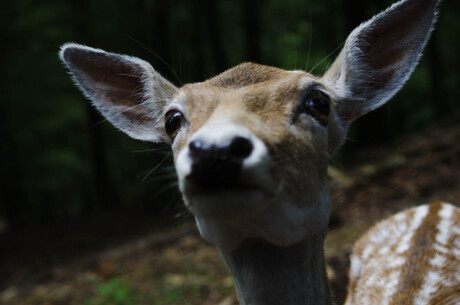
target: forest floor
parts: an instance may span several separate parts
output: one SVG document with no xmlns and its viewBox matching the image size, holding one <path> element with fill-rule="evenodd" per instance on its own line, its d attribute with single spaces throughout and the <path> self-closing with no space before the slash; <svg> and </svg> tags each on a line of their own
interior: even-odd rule
<svg viewBox="0 0 460 305">
<path fill-rule="evenodd" d="M 153 305 L 185 304 L 208 305 L 227 305 L 238 304 L 231 279 L 215 248 L 201 240 L 191 220 L 179 226 L 165 227 L 115 244 L 102 250 L 97 250 L 52 266 L 35 274 L 25 266 L 11 277 L 7 278 L 0 291 L 0 303 L 7 305 Z M 332 165 L 330 171 L 332 194 L 332 214 L 326 248 L 327 269 L 338 304 L 342 304 L 346 293 L 349 259 L 352 246 L 359 236 L 379 220 L 406 208 L 428 202 L 442 200 L 460 204 L 460 125 L 427 128 L 419 133 L 376 148 L 368 149 L 354 156 L 353 164 Z"/>
</svg>

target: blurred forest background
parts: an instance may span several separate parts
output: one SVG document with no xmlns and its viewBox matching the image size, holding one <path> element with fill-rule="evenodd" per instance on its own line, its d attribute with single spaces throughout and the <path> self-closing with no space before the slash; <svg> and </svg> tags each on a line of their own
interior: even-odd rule
<svg viewBox="0 0 460 305">
<path fill-rule="evenodd" d="M 142 58 L 148 61 L 163 75 L 177 85 L 204 80 L 246 60 L 288 69 L 300 69 L 321 75 L 333 61 L 349 32 L 358 25 L 391 4 L 392 0 L 328 0 L 323 1 L 301 0 L 194 0 L 134 0 L 130 1 L 86 0 L 1 0 L 0 5 L 0 64 L 1 168 L 0 183 L 0 254 L 1 261 L 14 263 L 11 268 L 0 268 L 0 291 L 11 284 L 12 275 L 23 280 L 15 268 L 20 264 L 39 270 L 43 261 L 51 263 L 58 259 L 60 251 L 69 256 L 99 244 L 107 244 L 134 231 L 145 232 L 164 225 L 182 223 L 183 208 L 176 187 L 167 147 L 132 140 L 108 124 L 89 104 L 74 85 L 57 55 L 60 45 L 70 41 Z M 414 134 L 433 124 L 460 121 L 460 1 L 446 0 L 441 5 L 438 23 L 419 66 L 404 89 L 386 106 L 355 122 L 349 135 L 350 141 L 336 158 L 337 166 L 353 162 L 356 152 L 373 145 L 383 146 L 397 136 Z M 28 248 L 35 243 L 42 244 L 44 237 L 55 246 Z"/>
</svg>

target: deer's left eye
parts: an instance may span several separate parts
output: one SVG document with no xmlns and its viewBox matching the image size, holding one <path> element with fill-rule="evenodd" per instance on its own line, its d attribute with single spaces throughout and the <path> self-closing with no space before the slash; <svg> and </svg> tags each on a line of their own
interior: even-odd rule
<svg viewBox="0 0 460 305">
<path fill-rule="evenodd" d="M 302 103 L 302 111 L 311 116 L 320 124 L 323 126 L 327 126 L 330 110 L 330 103 L 329 99 L 326 95 L 321 92 L 314 90 L 308 94 L 304 99 Z"/>
</svg>

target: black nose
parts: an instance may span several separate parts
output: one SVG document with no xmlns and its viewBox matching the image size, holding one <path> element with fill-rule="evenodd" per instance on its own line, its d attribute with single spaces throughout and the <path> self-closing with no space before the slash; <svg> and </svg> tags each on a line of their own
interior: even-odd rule
<svg viewBox="0 0 460 305">
<path fill-rule="evenodd" d="M 210 145 L 198 140 L 193 141 L 189 144 L 190 156 L 192 160 L 192 170 L 189 178 L 202 187 L 208 187 L 213 188 L 230 186 L 234 183 L 241 171 L 244 159 L 250 156 L 253 150 L 253 144 L 249 139 L 242 137 L 236 137 L 231 140 L 221 145 Z"/>
</svg>

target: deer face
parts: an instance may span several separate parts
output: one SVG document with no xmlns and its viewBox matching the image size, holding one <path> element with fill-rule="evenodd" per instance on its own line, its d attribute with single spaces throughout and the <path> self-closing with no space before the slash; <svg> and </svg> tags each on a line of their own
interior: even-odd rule
<svg viewBox="0 0 460 305">
<path fill-rule="evenodd" d="M 233 248 L 243 239 L 248 237 L 263 238 L 275 244 L 284 245 L 295 243 L 325 227 L 327 223 L 329 207 L 326 179 L 327 162 L 330 151 L 329 138 L 336 142 L 334 136 L 338 134 L 339 127 L 334 108 L 333 95 L 316 77 L 300 71 L 289 71 L 248 63 L 235 67 L 206 82 L 188 85 L 178 90 L 176 97 L 165 109 L 165 129 L 169 129 L 180 188 L 186 205 L 195 216 L 201 233 L 208 240 L 224 248 Z M 244 74 L 244 80 L 237 77 Z"/>
</svg>

